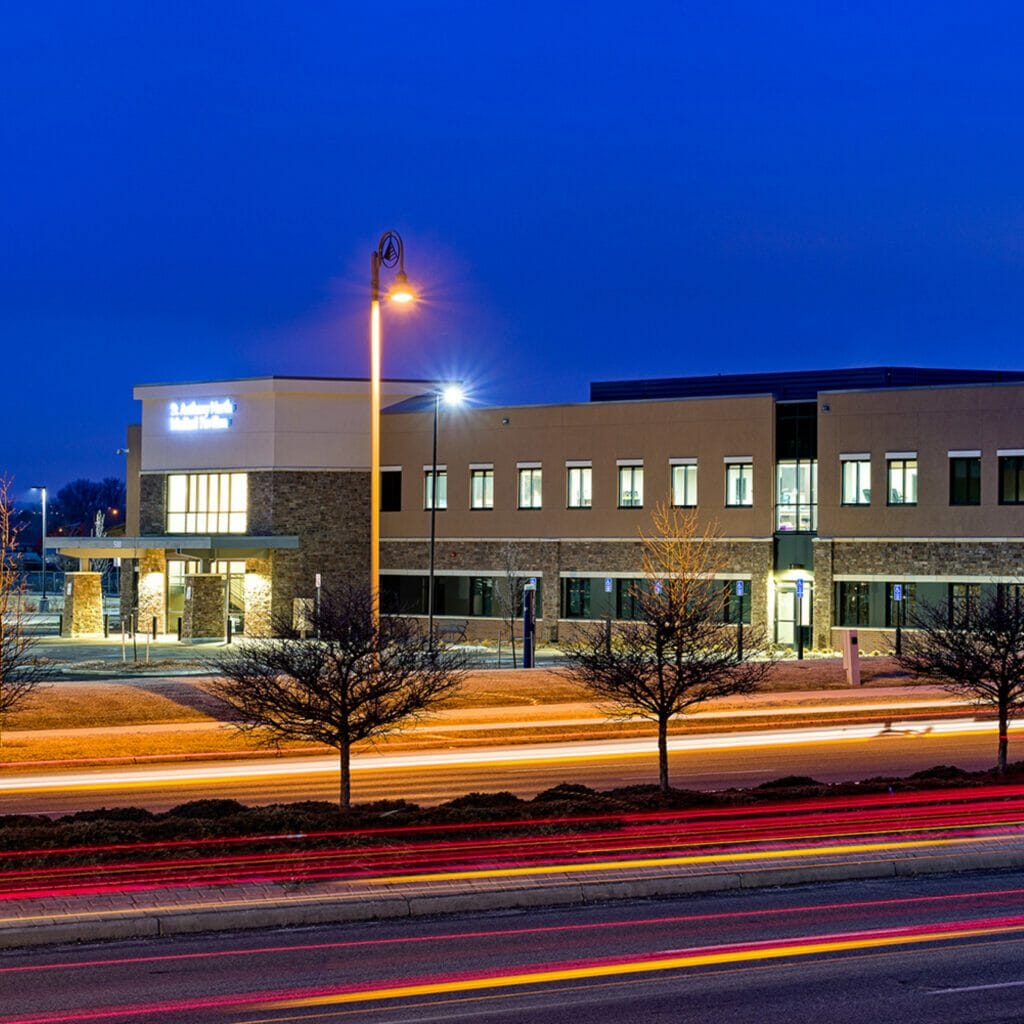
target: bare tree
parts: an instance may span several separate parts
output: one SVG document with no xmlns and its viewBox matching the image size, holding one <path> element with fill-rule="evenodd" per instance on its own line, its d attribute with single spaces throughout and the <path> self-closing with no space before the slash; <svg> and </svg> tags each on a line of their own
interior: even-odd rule
<svg viewBox="0 0 1024 1024">
<path fill-rule="evenodd" d="M 523 574 L 524 552 L 518 544 L 510 541 L 504 544 L 502 550 L 502 575 L 498 581 L 498 604 L 504 625 L 509 628 L 513 668 L 517 668 L 516 642 L 515 631 L 517 622 L 522 610 L 524 589 L 526 580 Z"/>
<path fill-rule="evenodd" d="M 313 637 L 305 638 L 288 623 L 274 623 L 277 636 L 252 640 L 215 664 L 221 676 L 213 685 L 213 692 L 236 712 L 238 729 L 264 737 L 267 741 L 296 740 L 323 743 L 339 751 L 339 802 L 343 814 L 351 807 L 350 761 L 353 743 L 378 737 L 397 729 L 452 694 L 462 681 L 465 662 L 462 653 L 436 643 L 432 652 L 427 636 L 413 619 L 381 615 L 378 629 L 374 629 L 369 591 L 348 587 L 322 594 L 319 612 L 312 614 Z"/>
<path fill-rule="evenodd" d="M 770 671 L 769 644 L 761 631 L 747 629 L 742 655 L 738 650 L 734 631 L 722 621 L 726 595 L 715 575 L 723 568 L 714 530 L 699 531 L 695 514 L 659 503 L 652 516 L 652 534 L 642 538 L 643 584 L 634 588 L 635 620 L 618 623 L 610 636 L 603 622 L 582 627 L 577 639 L 568 644 L 568 661 L 574 676 L 617 717 L 640 716 L 656 722 L 658 731 L 659 783 L 663 793 L 669 789 L 667 735 L 670 719 L 709 699 L 752 692 Z"/>
<path fill-rule="evenodd" d="M 17 536 L 15 513 L 10 495 L 12 482 L 5 476 L 0 476 L 0 740 L 7 715 L 25 704 L 41 681 L 42 669 L 33 651 L 35 639 L 26 632 L 24 604 L 24 582 L 20 577 L 14 552 Z"/>
<path fill-rule="evenodd" d="M 943 604 L 918 606 L 911 619 L 911 629 L 903 634 L 901 654 L 895 656 L 898 663 L 916 676 L 934 680 L 950 691 L 968 697 L 980 706 L 995 707 L 998 719 L 998 773 L 1006 773 L 1008 747 L 1008 724 L 1024 707 L 1024 609 L 1018 587 L 1012 587 L 1010 597 L 1006 598 L 1001 590 L 990 596 L 984 596 L 960 609 Z"/>
</svg>

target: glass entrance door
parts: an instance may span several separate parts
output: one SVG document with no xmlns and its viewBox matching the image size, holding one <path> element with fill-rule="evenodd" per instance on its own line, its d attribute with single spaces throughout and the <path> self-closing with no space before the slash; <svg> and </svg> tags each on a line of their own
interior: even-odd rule
<svg viewBox="0 0 1024 1024">
<path fill-rule="evenodd" d="M 775 620 L 775 640 L 779 645 L 797 648 L 797 633 L 798 621 L 803 634 L 803 645 L 805 649 L 810 648 L 812 619 L 813 587 L 810 581 L 804 580 L 803 597 L 798 599 L 795 581 L 777 582 L 776 587 Z"/>
</svg>

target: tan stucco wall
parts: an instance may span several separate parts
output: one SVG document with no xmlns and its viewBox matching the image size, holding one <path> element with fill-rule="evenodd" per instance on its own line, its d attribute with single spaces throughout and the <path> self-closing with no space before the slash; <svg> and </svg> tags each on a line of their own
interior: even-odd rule
<svg viewBox="0 0 1024 1024">
<path fill-rule="evenodd" d="M 448 509 L 437 513 L 438 538 L 636 538 L 641 530 L 649 529 L 651 508 L 670 493 L 670 458 L 698 458 L 698 504 L 702 525 L 717 522 L 724 537 L 767 537 L 772 534 L 773 448 L 773 403 L 771 397 L 611 403 L 494 408 L 440 412 L 437 464 L 448 466 Z M 421 537 L 429 534 L 429 512 L 424 511 L 424 466 L 430 464 L 432 413 L 393 413 L 384 417 L 382 464 L 402 467 L 402 511 L 382 513 L 382 537 Z M 754 457 L 753 508 L 725 508 L 725 459 L 728 455 Z M 644 509 L 617 509 L 618 459 L 644 459 Z M 566 460 L 588 460 L 593 462 L 593 508 L 567 509 Z M 517 462 L 543 463 L 543 509 L 517 510 Z M 470 463 L 494 463 L 494 510 L 470 510 Z"/>
</svg>

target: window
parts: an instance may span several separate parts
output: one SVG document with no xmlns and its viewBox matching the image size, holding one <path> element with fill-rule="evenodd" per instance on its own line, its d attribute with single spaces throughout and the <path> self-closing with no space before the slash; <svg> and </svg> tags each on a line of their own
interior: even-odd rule
<svg viewBox="0 0 1024 1024">
<path fill-rule="evenodd" d="M 841 457 L 842 461 L 841 504 L 846 505 L 869 505 L 871 498 L 871 465 L 869 456 L 858 456 L 849 458 Z"/>
<path fill-rule="evenodd" d="M 166 529 L 168 533 L 210 533 L 214 534 L 245 533 L 247 529 L 247 512 L 248 502 L 246 473 L 206 473 L 202 474 L 172 474 L 167 477 Z"/>
<path fill-rule="evenodd" d="M 898 610 L 900 617 L 900 625 L 905 627 L 914 623 L 916 612 L 916 585 L 912 583 L 900 584 L 902 588 L 902 602 L 896 602 L 894 598 L 894 583 L 886 583 L 886 626 L 891 628 L 896 626 L 896 615 Z"/>
<path fill-rule="evenodd" d="M 999 457 L 999 503 L 1005 505 L 1024 504 L 1024 454 L 1018 455 L 1003 456 Z"/>
<path fill-rule="evenodd" d="M 675 507 L 697 507 L 697 462 L 695 458 L 691 460 L 671 460 L 672 501 Z"/>
<path fill-rule="evenodd" d="M 618 470 L 619 481 L 618 504 L 620 508 L 639 508 L 643 506 L 643 476 L 644 472 L 642 464 L 632 464 L 630 465 L 619 465 Z"/>
<path fill-rule="evenodd" d="M 744 586 L 744 593 L 742 597 L 738 596 L 736 592 L 737 580 L 730 580 L 722 581 L 722 621 L 731 624 L 739 624 L 741 620 L 741 607 L 742 609 L 742 624 L 747 625 L 751 624 L 751 580 L 743 580 Z"/>
<path fill-rule="evenodd" d="M 401 511 L 401 482 L 402 476 L 401 469 L 395 470 L 382 470 L 381 475 L 381 511 Z"/>
<path fill-rule="evenodd" d="M 519 467 L 518 472 L 518 508 L 523 509 L 540 509 L 542 505 L 542 471 L 540 467 Z"/>
<path fill-rule="evenodd" d="M 447 510 L 447 471 L 445 466 L 437 466 L 437 473 L 436 486 L 437 510 Z M 424 508 L 430 510 L 433 504 L 434 488 L 434 474 L 429 466 L 425 470 L 425 489 Z"/>
<path fill-rule="evenodd" d="M 813 532 L 817 530 L 817 460 L 785 460 L 777 463 L 776 525 L 777 532 Z"/>
<path fill-rule="evenodd" d="M 951 456 L 949 460 L 950 478 L 950 505 L 981 505 L 981 460 L 979 456 L 970 456 Z"/>
<path fill-rule="evenodd" d="M 918 498 L 918 471 L 916 454 L 901 456 L 887 456 L 888 478 L 888 505 L 916 505 Z"/>
<path fill-rule="evenodd" d="M 838 589 L 837 612 L 837 625 L 845 627 L 860 627 L 869 625 L 870 617 L 870 585 L 866 582 L 841 582 L 836 585 Z"/>
<path fill-rule="evenodd" d="M 634 620 L 642 618 L 643 613 L 642 604 L 642 597 L 645 581 L 641 579 L 615 579 L 616 618 L 622 620 Z"/>
<path fill-rule="evenodd" d="M 978 611 L 981 598 L 981 584 L 951 583 L 948 587 L 948 610 L 950 627 L 965 629 L 971 625 Z"/>
<path fill-rule="evenodd" d="M 590 508 L 592 504 L 592 466 L 568 466 L 567 471 L 567 503 L 569 508 Z"/>
<path fill-rule="evenodd" d="M 588 618 L 590 614 L 592 580 L 588 578 L 564 578 L 563 583 L 563 618 Z"/>
<path fill-rule="evenodd" d="M 472 510 L 493 509 L 493 494 L 494 474 L 492 468 L 471 468 L 470 477 L 470 506 Z"/>
<path fill-rule="evenodd" d="M 470 577 L 470 614 L 474 616 L 493 616 L 494 579 L 490 577 Z"/>
<path fill-rule="evenodd" d="M 726 469 L 726 507 L 735 507 L 752 506 L 753 474 L 752 461 L 727 462 Z"/>
<path fill-rule="evenodd" d="M 997 587 L 996 599 L 998 608 L 1008 615 L 1013 615 L 1018 621 L 1024 614 L 1024 584 L 999 583 Z"/>
</svg>

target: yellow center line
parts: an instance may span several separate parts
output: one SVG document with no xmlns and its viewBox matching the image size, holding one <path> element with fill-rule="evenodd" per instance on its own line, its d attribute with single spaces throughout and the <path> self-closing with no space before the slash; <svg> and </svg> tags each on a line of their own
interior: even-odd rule
<svg viewBox="0 0 1024 1024">
<path fill-rule="evenodd" d="M 551 970 L 540 970 L 499 976 L 470 978 L 412 985 L 402 985 L 268 1002 L 259 1009 L 276 1010 L 390 999 L 456 992 L 464 992 L 671 970 L 729 963 L 739 963 L 855 950 L 887 947 L 993 935 L 1024 931 L 1024 925 L 1008 927 L 987 927 L 903 935 L 890 935 L 811 942 L 674 957 L 655 960 L 625 962 Z"/>
</svg>

